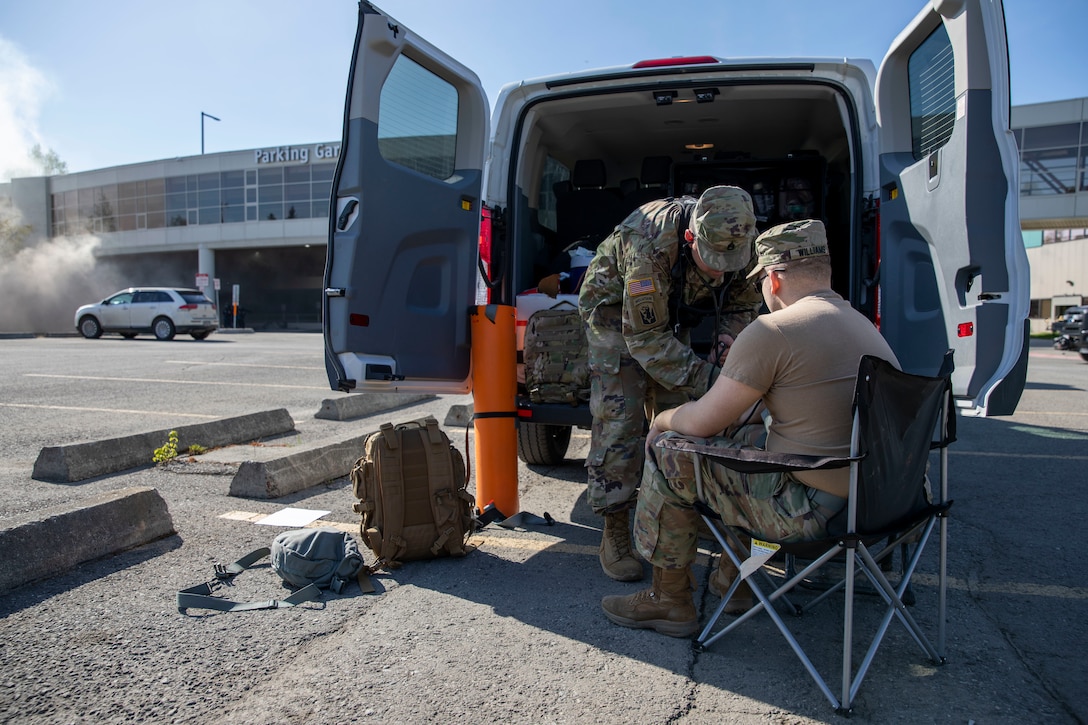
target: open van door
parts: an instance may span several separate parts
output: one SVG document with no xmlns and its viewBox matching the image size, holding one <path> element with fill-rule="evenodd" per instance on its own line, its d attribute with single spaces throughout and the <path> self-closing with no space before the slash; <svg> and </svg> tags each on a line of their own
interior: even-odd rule
<svg viewBox="0 0 1088 725">
<path fill-rule="evenodd" d="M 876 91 L 881 157 L 879 312 L 881 329 L 906 371 L 934 374 L 946 349 L 955 349 L 954 394 L 960 411 L 969 415 L 1011 415 L 1023 389 L 1027 369 L 1029 271 L 1018 220 L 1018 151 L 1009 127 L 1010 106 L 1007 44 L 1002 0 L 930 0 L 929 4 L 895 40 L 878 73 Z"/>
<path fill-rule="evenodd" d="M 333 185 L 323 303 L 323 319 L 326 366 L 332 389 L 442 393 L 465 393 L 470 387 L 469 309 L 476 301 L 478 246 L 484 154 L 488 125 L 488 102 L 477 76 L 421 39 L 366 1 L 360 3 L 357 33 L 348 84 L 342 145 Z"/>
</svg>

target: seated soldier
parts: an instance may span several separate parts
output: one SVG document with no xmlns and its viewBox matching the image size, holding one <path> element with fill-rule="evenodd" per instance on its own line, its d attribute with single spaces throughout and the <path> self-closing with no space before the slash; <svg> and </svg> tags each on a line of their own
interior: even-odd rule
<svg viewBox="0 0 1088 725">
<path fill-rule="evenodd" d="M 716 444 L 745 445 L 752 428 L 745 425 L 761 403 L 771 415 L 765 447 L 768 451 L 837 456 L 849 454 L 855 376 L 862 355 L 874 355 L 898 365 L 895 355 L 873 324 L 831 289 L 831 271 L 825 229 L 821 221 L 804 219 L 768 229 L 756 241 L 757 265 L 751 273 L 769 309 L 739 333 L 714 384 L 703 397 L 656 415 L 647 437 L 647 454 L 636 512 L 635 535 L 637 549 L 653 566 L 652 587 L 631 595 L 605 597 L 601 604 L 609 620 L 626 627 L 649 628 L 668 636 L 687 637 L 699 628 L 691 590 L 690 568 L 695 557 L 699 516 L 692 506 L 696 495 L 692 453 L 653 447 L 657 437 L 678 434 L 699 437 L 717 436 L 724 431 L 734 436 L 714 439 Z M 826 536 L 828 520 L 845 507 L 849 475 L 847 469 L 782 473 L 743 474 L 711 462 L 703 483 L 706 502 L 727 523 L 779 541 L 809 540 Z M 731 583 L 718 570 L 716 586 L 723 593 Z"/>
</svg>

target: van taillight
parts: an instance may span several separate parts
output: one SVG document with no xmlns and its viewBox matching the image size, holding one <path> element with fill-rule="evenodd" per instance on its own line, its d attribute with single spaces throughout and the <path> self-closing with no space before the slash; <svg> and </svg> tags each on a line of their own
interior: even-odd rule
<svg viewBox="0 0 1088 725">
<path fill-rule="evenodd" d="M 197 304 L 193 304 L 188 304 L 180 305 L 179 310 L 193 310 L 197 309 Z"/>
<path fill-rule="evenodd" d="M 479 255 L 483 270 L 488 282 L 490 282 L 491 276 L 492 232 L 491 216 L 490 209 L 485 205 L 481 205 L 481 217 L 479 235 Z M 490 305 L 492 301 L 492 289 L 489 284 L 487 287 L 487 301 Z"/>
<path fill-rule="evenodd" d="M 715 64 L 719 62 L 718 59 L 710 56 L 689 56 L 687 57 L 679 57 L 656 59 L 645 60 L 635 63 L 632 67 L 636 69 L 675 66 L 697 64 Z"/>
</svg>

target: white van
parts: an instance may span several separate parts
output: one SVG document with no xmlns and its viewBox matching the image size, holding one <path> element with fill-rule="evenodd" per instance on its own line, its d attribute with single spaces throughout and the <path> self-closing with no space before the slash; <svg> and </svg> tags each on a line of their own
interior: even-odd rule
<svg viewBox="0 0 1088 725">
<path fill-rule="evenodd" d="M 1018 156 L 1009 125 L 1008 57 L 1002 0 L 932 0 L 896 39 L 877 72 L 870 60 L 790 58 L 728 59 L 705 56 L 643 60 L 626 65 L 520 81 L 504 86 L 489 126 L 488 101 L 476 75 L 370 4 L 362 1 L 346 103 L 342 150 L 334 180 L 324 299 L 326 364 L 332 388 L 345 391 L 465 393 L 471 390 L 469 309 L 484 301 L 512 306 L 545 275 L 562 268 L 567 249 L 597 244 L 631 209 L 650 199 L 699 193 L 711 184 L 738 184 L 753 194 L 761 229 L 794 218 L 821 217 L 828 228 L 836 290 L 877 324 L 908 372 L 934 373 L 946 348 L 955 349 L 954 394 L 963 415 L 1012 414 L 1023 388 L 1027 368 L 1028 266 L 1018 223 Z M 519 455 L 529 463 L 561 461 L 573 427 L 590 424 L 586 406 L 535 405 L 518 395 Z"/>
</svg>

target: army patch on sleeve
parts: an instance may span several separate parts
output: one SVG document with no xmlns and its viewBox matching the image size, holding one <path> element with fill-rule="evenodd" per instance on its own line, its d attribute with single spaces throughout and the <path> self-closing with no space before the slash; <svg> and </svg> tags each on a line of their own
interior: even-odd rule
<svg viewBox="0 0 1088 725">
<path fill-rule="evenodd" d="M 656 287 L 652 278 L 630 280 L 627 285 L 627 292 L 628 296 L 633 297 L 640 295 L 652 293 L 656 291 Z"/>
<path fill-rule="evenodd" d="M 637 329 L 647 329 L 657 326 L 659 319 L 654 305 L 651 300 L 646 303 L 636 305 L 637 317 L 634 327 Z"/>
</svg>

